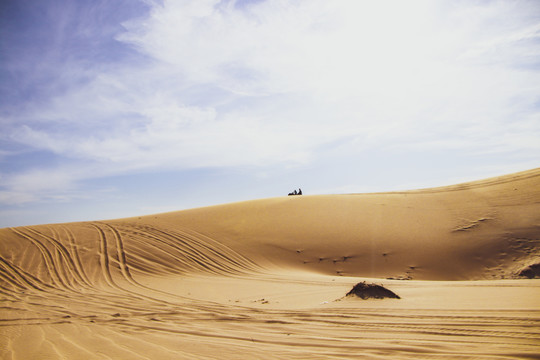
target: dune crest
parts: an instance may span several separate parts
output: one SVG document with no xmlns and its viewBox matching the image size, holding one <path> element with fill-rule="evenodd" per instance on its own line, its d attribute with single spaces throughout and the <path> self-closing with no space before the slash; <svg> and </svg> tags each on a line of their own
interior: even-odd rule
<svg viewBox="0 0 540 360">
<path fill-rule="evenodd" d="M 384 278 L 410 278 L 426 280 L 464 280 L 515 277 L 526 263 L 539 258 L 540 208 L 540 168 L 530 171 L 469 183 L 433 189 L 373 194 L 329 195 L 276 198 L 237 203 L 165 214 L 155 217 L 142 217 L 139 222 L 162 226 L 186 226 L 214 238 L 261 263 L 304 269 L 330 274 Z"/>
<path fill-rule="evenodd" d="M 112 358 L 236 358 L 240 352 L 247 358 L 360 358 L 385 357 L 401 359 L 474 357 L 534 358 L 540 350 L 540 312 L 538 274 L 540 259 L 540 168 L 516 174 L 440 188 L 389 193 L 279 197 L 119 220 L 30 226 L 0 229 L 0 358 L 100 358 L 100 353 Z M 382 285 L 388 284 L 401 297 L 401 301 L 336 301 L 360 280 L 376 279 Z"/>
</svg>

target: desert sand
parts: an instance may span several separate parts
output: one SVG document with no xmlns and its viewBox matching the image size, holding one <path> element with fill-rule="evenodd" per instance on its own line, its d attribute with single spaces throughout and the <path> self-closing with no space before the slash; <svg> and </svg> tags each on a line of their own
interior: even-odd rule
<svg viewBox="0 0 540 360">
<path fill-rule="evenodd" d="M 285 196 L 125 219 L 18 227 L 0 229 L 0 359 L 453 359 L 540 359 L 540 280 L 534 278 L 540 263 L 540 168 L 524 172 L 459 185 L 421 190 L 369 194 Z M 375 300 L 346 295 L 360 281 L 382 285 L 401 297 Z"/>
</svg>

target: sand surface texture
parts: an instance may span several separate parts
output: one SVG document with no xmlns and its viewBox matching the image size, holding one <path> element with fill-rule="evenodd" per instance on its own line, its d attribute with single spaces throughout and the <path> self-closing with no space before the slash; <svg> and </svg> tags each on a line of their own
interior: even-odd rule
<svg viewBox="0 0 540 360">
<path fill-rule="evenodd" d="M 540 280 L 534 278 L 540 263 L 540 168 L 530 171 L 448 187 L 394 193 L 280 197 L 121 220 L 44 225 L 0 229 L 0 359 L 452 359 L 540 359 Z M 359 281 L 383 285 L 398 295 L 400 299 L 364 299 L 345 295 Z"/>
</svg>

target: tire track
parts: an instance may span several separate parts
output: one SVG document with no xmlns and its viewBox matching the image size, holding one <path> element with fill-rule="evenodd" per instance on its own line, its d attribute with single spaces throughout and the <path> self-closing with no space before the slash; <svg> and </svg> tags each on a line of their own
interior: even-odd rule
<svg viewBox="0 0 540 360">
<path fill-rule="evenodd" d="M 188 266 L 189 264 L 179 257 L 173 254 L 180 249 L 170 245 L 162 239 L 145 236 L 141 237 L 131 237 L 129 238 L 131 245 L 140 244 L 144 246 L 140 249 L 141 255 L 134 255 L 141 261 L 148 263 L 152 269 L 156 266 L 166 269 L 165 273 L 174 274 L 175 272 L 171 267 L 171 261 L 167 261 L 166 258 L 175 258 L 175 261 L 184 264 Z M 143 247 L 151 247 L 153 251 L 151 253 L 153 254 L 160 253 L 163 255 L 151 257 L 148 256 L 149 252 Z M 139 269 L 145 271 L 144 266 Z"/>
<path fill-rule="evenodd" d="M 130 271 L 130 267 L 127 260 L 127 255 L 122 237 L 119 230 L 113 225 L 103 222 L 96 222 L 99 224 L 107 227 L 112 232 L 114 237 L 115 237 L 118 260 L 121 272 L 123 275 L 125 280 L 134 286 L 145 291 L 151 290 L 150 291 L 174 297 L 183 301 L 193 301 L 190 299 L 179 295 L 175 295 L 159 290 L 151 288 L 140 283 L 134 278 Z M 158 304 L 161 308 L 164 305 L 175 305 L 175 304 L 167 301 L 158 299 L 129 290 L 121 288 L 123 291 L 143 300 Z M 137 257 L 138 261 L 147 261 L 151 267 L 155 268 L 158 263 L 149 261 L 149 260 L 143 257 Z"/>
<path fill-rule="evenodd" d="M 27 287 L 23 285 L 25 281 L 21 281 L 21 279 L 12 272 L 10 268 L 5 266 L 3 259 L 0 259 L 0 266 L 3 271 L 0 271 L 0 280 L 2 280 L 2 285 L 6 284 L 7 285 L 8 284 L 15 288 L 20 290 L 25 289 L 27 289 Z"/>
<path fill-rule="evenodd" d="M 58 286 L 67 290 L 69 287 L 61 278 L 55 265 L 52 255 L 47 247 L 37 240 L 30 236 L 26 234 L 21 230 L 24 228 L 10 228 L 11 232 L 12 231 L 21 237 L 31 242 L 39 251 L 41 255 L 45 265 L 47 271 L 51 278 L 51 282 L 52 282 L 54 286 Z"/>
<path fill-rule="evenodd" d="M 185 247 L 179 247 L 179 250 L 186 252 L 189 259 L 205 270 L 219 275 L 235 273 L 235 269 L 224 262 L 217 261 L 207 254 L 204 247 L 199 246 L 197 239 L 187 236 L 179 236 L 171 232 L 166 232 L 156 228 L 146 230 L 150 233 L 154 233 L 156 237 L 170 240 L 172 244 L 180 244 Z M 208 251 L 210 254 L 219 253 L 217 249 Z"/>
<path fill-rule="evenodd" d="M 69 243 L 74 264 L 81 279 L 86 285 L 91 287 L 93 286 L 84 270 L 77 246 L 73 232 L 66 226 L 58 225 L 65 233 L 67 237 Z"/>
<path fill-rule="evenodd" d="M 106 223 L 98 222 L 88 224 L 98 231 L 100 240 L 100 264 L 102 271 L 107 283 L 110 287 L 120 291 L 133 300 L 143 301 L 147 307 L 149 303 L 153 303 L 162 307 L 174 304 L 167 301 L 158 299 L 121 287 L 112 277 L 111 266 L 109 259 L 110 256 L 108 247 L 107 238 L 104 230 L 99 226 L 107 226 L 108 229 L 113 228 L 112 232 L 115 234 L 116 229 Z M 122 241 L 119 233 L 117 233 L 117 241 L 120 243 L 120 247 L 117 246 L 118 263 L 121 264 L 123 261 L 125 266 L 119 265 L 120 271 L 128 282 L 132 285 L 145 290 L 150 290 L 156 292 L 165 293 L 160 291 L 149 288 L 137 282 L 128 271 L 129 267 L 128 267 Z M 174 296 L 178 298 L 185 298 L 180 296 Z"/>
<path fill-rule="evenodd" d="M 192 248 L 195 253 L 199 255 L 199 259 L 205 264 L 219 264 L 219 266 L 215 266 L 216 270 L 220 270 L 224 274 L 235 274 L 242 273 L 249 268 L 247 259 L 242 257 L 231 249 L 209 238 L 206 239 L 214 243 L 214 247 L 210 247 L 200 240 L 201 235 L 197 233 L 198 236 L 194 236 L 186 232 L 181 233 L 171 231 L 167 232 L 159 229 L 153 229 L 158 233 L 164 236 L 168 236 L 177 241 L 184 241 Z M 238 259 L 233 259 L 234 256 Z"/>
<path fill-rule="evenodd" d="M 82 276 L 78 270 L 76 265 L 71 254 L 67 248 L 61 243 L 59 235 L 52 226 L 47 226 L 53 235 L 53 237 L 47 235 L 35 229 L 29 228 L 26 229 L 44 239 L 55 248 L 56 252 L 55 253 L 58 266 L 57 267 L 63 270 L 64 276 L 64 280 L 70 283 L 73 289 L 73 281 L 77 282 L 78 284 L 83 286 L 86 285 L 84 280 Z"/>
<path fill-rule="evenodd" d="M 69 253 L 62 243 L 59 242 L 58 233 L 55 231 L 54 226 L 44 225 L 45 228 L 42 232 L 33 227 L 29 227 L 26 229 L 43 238 L 46 242 L 48 244 L 52 245 L 53 249 L 53 252 L 59 273 L 62 275 L 65 282 L 70 284 L 72 290 L 76 286 L 77 278 L 73 271 L 72 267 L 70 265 L 71 257 Z M 45 230 L 48 230 L 51 234 L 50 236 L 44 233 Z"/>
<path fill-rule="evenodd" d="M 237 264 L 238 267 L 246 267 L 255 272 L 259 272 L 263 269 L 258 265 L 254 262 L 248 258 L 240 254 L 227 246 L 217 241 L 210 237 L 195 231 L 191 229 L 183 229 L 182 231 L 186 234 L 199 240 L 204 238 L 204 241 L 199 241 L 200 246 L 210 251 L 214 251 L 214 247 L 218 247 L 225 250 L 221 253 L 215 253 L 219 256 L 223 256 L 224 260 Z M 171 233 L 175 233 L 171 231 Z M 228 256 L 225 254 L 229 254 Z"/>
<path fill-rule="evenodd" d="M 212 268 L 204 264 L 201 264 L 201 260 L 195 261 L 193 251 L 185 247 L 179 246 L 179 242 L 175 241 L 144 231 L 133 231 L 129 229 L 123 231 L 133 236 L 130 237 L 132 245 L 139 244 L 145 247 L 151 247 L 158 251 L 153 254 L 161 253 L 163 255 L 145 259 L 151 264 L 159 264 L 163 267 L 167 267 L 166 273 L 173 274 L 186 274 L 191 270 L 198 269 L 198 265 L 204 268 L 207 272 L 216 273 Z"/>
<path fill-rule="evenodd" d="M 5 259 L 0 256 L 0 264 L 4 270 L 1 275 L 7 276 L 21 285 L 25 289 L 32 289 L 37 290 L 42 292 L 54 289 L 54 287 L 50 285 L 43 283 L 41 280 L 25 271 L 16 265 Z"/>
<path fill-rule="evenodd" d="M 113 235 L 115 239 L 116 243 L 117 254 L 121 271 L 124 277 L 127 281 L 133 285 L 140 287 L 141 286 L 133 277 L 130 272 L 129 266 L 128 266 L 126 253 L 124 247 L 123 241 L 121 236 L 117 229 L 111 225 L 106 223 L 100 223 L 109 228 Z"/>
<path fill-rule="evenodd" d="M 238 272 L 238 269 L 246 270 L 257 271 L 263 270 L 261 268 L 249 259 L 239 254 L 230 248 L 205 235 L 199 233 L 193 230 L 187 230 L 187 229 L 165 232 L 166 231 L 155 229 L 164 234 L 168 234 L 174 238 L 186 238 L 195 246 L 199 248 L 196 250 L 203 254 L 209 253 L 214 255 L 217 259 L 222 260 L 226 263 L 230 263 L 236 265 L 236 267 L 231 267 L 234 272 Z M 207 258 L 207 260 L 212 260 L 214 259 Z M 222 264 L 224 262 L 218 262 Z"/>
<path fill-rule="evenodd" d="M 106 236 L 102 228 L 94 223 L 89 224 L 98 232 L 99 236 L 99 260 L 102 272 L 102 276 L 103 275 L 107 284 L 113 288 L 120 290 L 124 290 L 115 283 L 112 277 L 110 269 L 108 249 L 107 243 Z"/>
<path fill-rule="evenodd" d="M 516 337 L 519 333 L 507 332 L 502 326 L 500 331 L 468 333 L 458 333 L 463 329 L 457 328 L 450 328 L 445 331 L 434 331 L 429 326 L 412 329 L 408 325 L 406 316 L 398 323 L 378 323 L 362 322 L 363 312 L 354 315 L 360 322 L 353 324 L 342 323 L 330 324 L 316 324 L 307 320 L 318 315 L 317 311 L 300 311 L 304 316 L 302 321 L 293 323 L 280 321 L 283 316 L 285 320 L 289 314 L 271 314 L 264 311 L 256 317 L 242 317 L 235 308 L 231 310 L 226 322 L 214 317 L 214 321 L 210 320 L 190 322 L 191 326 L 184 326 L 183 321 L 188 322 L 192 316 L 181 320 L 173 314 L 161 316 L 154 315 L 149 319 L 134 319 L 129 322 L 116 323 L 111 325 L 143 332 L 156 331 L 175 335 L 192 336 L 199 342 L 213 342 L 217 339 L 223 339 L 228 345 L 232 341 L 240 341 L 247 345 L 255 343 L 259 346 L 265 344 L 278 346 L 279 351 L 285 354 L 296 354 L 300 351 L 308 352 L 318 348 L 328 351 L 348 349 L 362 355 L 371 349 L 392 351 L 394 355 L 398 353 L 409 353 L 413 359 L 418 354 L 426 358 L 454 358 L 462 356 L 486 358 L 486 349 L 498 348 L 493 351 L 494 357 L 504 357 L 503 350 L 516 349 L 526 352 L 538 348 L 539 337 Z M 248 335 L 245 330 L 248 325 L 250 331 Z M 442 342 L 446 346 L 439 346 Z"/>
<path fill-rule="evenodd" d="M 151 246 L 167 254 L 167 256 L 174 257 L 175 269 L 175 273 L 182 273 L 195 270 L 220 275 L 235 275 L 250 272 L 260 271 L 261 269 L 248 259 L 212 239 L 200 234 L 194 235 L 186 231 L 182 233 L 161 230 L 154 227 L 145 227 L 128 224 L 122 224 L 121 231 L 129 234 L 132 241 L 147 246 Z M 204 243 L 209 241 L 212 245 Z"/>
</svg>

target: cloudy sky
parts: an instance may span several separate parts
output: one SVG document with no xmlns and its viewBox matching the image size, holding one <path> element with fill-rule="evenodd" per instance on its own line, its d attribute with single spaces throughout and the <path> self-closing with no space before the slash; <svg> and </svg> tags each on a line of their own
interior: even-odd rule
<svg viewBox="0 0 540 360">
<path fill-rule="evenodd" d="M 399 190 L 444 185 L 540 167 L 540 2 L 532 1 L 190 0 L 3 0 L 0 7 L 0 227 L 31 224 L 126 217 L 251 199 L 281 196 L 300 186 L 306 194 L 347 193 Z"/>
</svg>

